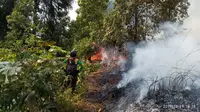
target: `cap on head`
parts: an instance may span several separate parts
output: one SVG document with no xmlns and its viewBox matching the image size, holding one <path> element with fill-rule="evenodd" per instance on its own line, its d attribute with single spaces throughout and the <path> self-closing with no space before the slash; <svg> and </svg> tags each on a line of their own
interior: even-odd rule
<svg viewBox="0 0 200 112">
<path fill-rule="evenodd" d="M 77 56 L 77 52 L 74 50 L 73 49 L 70 53 L 70 57 L 76 57 Z"/>
</svg>

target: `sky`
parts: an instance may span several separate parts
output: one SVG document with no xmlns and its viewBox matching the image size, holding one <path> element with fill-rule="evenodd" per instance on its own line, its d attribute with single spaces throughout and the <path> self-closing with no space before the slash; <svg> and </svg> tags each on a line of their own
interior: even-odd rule
<svg viewBox="0 0 200 112">
<path fill-rule="evenodd" d="M 192 31 L 188 32 L 191 33 L 189 34 L 195 37 L 199 37 L 200 38 L 200 14 L 199 9 L 200 11 L 200 0 L 189 0 L 191 5 L 190 6 L 189 11 L 188 9 L 189 16 L 190 17 L 186 19 L 184 23 L 184 27 L 185 27 L 189 28 L 187 29 Z M 75 11 L 79 8 L 77 1 L 79 0 L 74 0 L 73 5 L 72 3 L 73 8 L 74 9 L 70 10 L 69 15 L 73 21 L 74 20 L 75 20 L 77 15 Z"/>
<path fill-rule="evenodd" d="M 79 8 L 77 1 L 79 0 L 74 0 L 72 6 L 74 8 L 69 11 L 69 15 L 73 21 L 74 19 L 75 21 L 77 14 L 75 11 Z"/>
</svg>

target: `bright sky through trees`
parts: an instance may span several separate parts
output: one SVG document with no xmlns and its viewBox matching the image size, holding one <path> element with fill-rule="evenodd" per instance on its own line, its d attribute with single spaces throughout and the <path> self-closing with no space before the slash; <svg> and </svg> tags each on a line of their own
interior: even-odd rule
<svg viewBox="0 0 200 112">
<path fill-rule="evenodd" d="M 78 4 L 78 0 L 74 0 L 72 5 L 73 9 L 70 10 L 69 15 L 73 21 L 74 19 L 75 21 L 77 14 L 75 11 L 79 8 Z"/>
<path fill-rule="evenodd" d="M 185 26 L 190 29 L 192 29 L 190 33 L 191 33 L 196 36 L 200 36 L 199 32 L 200 30 L 200 13 L 198 11 L 200 10 L 199 3 L 200 5 L 200 1 L 198 0 L 190 0 L 191 6 L 189 8 L 189 15 L 190 17 L 185 20 Z M 77 13 L 75 11 L 79 8 L 78 4 L 78 0 L 74 0 L 72 7 L 73 5 L 73 9 L 71 9 L 69 14 L 72 20 L 75 20 L 77 15 Z"/>
</svg>

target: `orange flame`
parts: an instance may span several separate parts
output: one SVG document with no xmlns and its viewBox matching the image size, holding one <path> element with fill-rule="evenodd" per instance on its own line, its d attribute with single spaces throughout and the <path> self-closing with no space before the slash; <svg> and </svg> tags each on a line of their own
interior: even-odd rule
<svg viewBox="0 0 200 112">
<path fill-rule="evenodd" d="M 108 58 L 109 59 L 113 59 L 111 60 L 117 61 L 118 59 L 118 57 L 117 56 L 109 57 L 107 53 L 106 55 L 105 53 L 106 57 L 104 56 L 103 58 L 103 55 L 102 55 L 104 51 L 104 48 L 100 48 L 102 49 L 97 53 L 96 54 L 91 56 L 90 59 L 92 61 L 101 61 Z"/>
<path fill-rule="evenodd" d="M 117 61 L 126 57 L 122 56 L 112 56 L 108 54 L 105 52 L 104 53 L 105 49 L 104 48 L 95 43 L 92 43 L 92 45 L 98 49 L 99 48 L 101 49 L 99 50 L 98 51 L 98 52 L 91 56 L 90 56 L 88 60 L 91 62 L 96 61 L 101 61 L 105 60 L 110 59 L 114 61 Z"/>
<path fill-rule="evenodd" d="M 103 59 L 102 52 L 103 54 L 104 48 L 100 48 L 102 49 L 96 54 L 92 56 L 91 57 L 91 61 L 102 61 Z"/>
</svg>

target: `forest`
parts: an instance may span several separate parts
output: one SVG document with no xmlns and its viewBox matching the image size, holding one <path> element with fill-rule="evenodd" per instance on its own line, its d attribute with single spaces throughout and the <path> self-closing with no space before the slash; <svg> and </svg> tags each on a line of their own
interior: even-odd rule
<svg viewBox="0 0 200 112">
<path fill-rule="evenodd" d="M 102 55 L 99 60 L 97 54 L 103 55 L 102 49 L 111 49 L 107 51 L 114 49 L 119 54 L 127 54 L 128 59 L 132 59 L 126 47 L 127 43 L 132 43 L 135 45 L 140 45 L 150 41 L 155 41 L 154 35 L 160 32 L 159 25 L 165 22 L 170 22 L 182 24 L 185 19 L 189 17 L 188 10 L 190 4 L 188 0 L 77 0 L 79 7 L 76 11 L 77 15 L 76 20 L 71 20 L 69 16 L 69 11 L 72 7 L 73 0 L 0 0 L 0 112 L 86 112 L 102 112 L 110 110 L 109 104 L 111 105 L 110 101 L 118 99 L 124 93 L 120 93 L 126 88 L 118 89 L 114 88 L 108 84 L 113 83 L 117 84 L 121 79 L 121 74 L 116 76 L 108 74 L 115 69 L 120 69 L 111 64 L 105 65 L 101 64 Z M 75 93 L 71 95 L 71 90 L 67 89 L 63 90 L 63 84 L 66 79 L 65 70 L 66 64 L 62 62 L 67 58 L 72 50 L 76 50 L 78 57 L 83 63 L 83 71 L 79 72 Z M 92 94 L 98 94 L 90 91 L 95 91 L 94 85 L 99 83 L 97 80 L 105 81 L 108 85 L 105 93 L 105 97 L 101 100 L 95 101 L 100 97 L 92 95 L 96 97 L 88 98 Z M 104 93 L 102 89 L 99 93 Z M 98 86 L 103 86 L 99 84 Z"/>
</svg>

